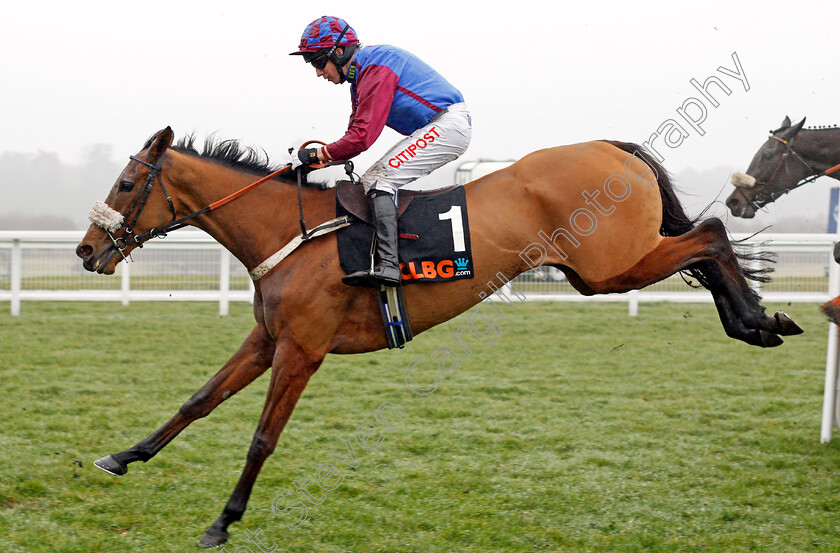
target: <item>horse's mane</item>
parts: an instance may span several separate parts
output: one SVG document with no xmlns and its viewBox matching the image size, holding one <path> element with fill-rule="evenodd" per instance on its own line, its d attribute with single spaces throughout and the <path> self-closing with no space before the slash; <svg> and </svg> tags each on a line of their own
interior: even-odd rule
<svg viewBox="0 0 840 553">
<path fill-rule="evenodd" d="M 215 161 L 226 166 L 236 169 L 251 172 L 263 176 L 269 175 L 282 167 L 271 163 L 267 152 L 243 145 L 238 139 L 220 139 L 212 135 L 206 138 L 200 152 L 196 145 L 197 139 L 193 133 L 185 136 L 172 145 L 171 149 L 185 154 Z M 283 175 L 279 177 L 283 180 L 292 181 L 290 177 Z"/>
<path fill-rule="evenodd" d="M 811 126 L 805 127 L 801 130 L 812 131 L 818 131 L 831 130 L 835 131 L 840 130 L 840 126 L 835 124 L 833 125 L 829 125 Z M 776 129 L 770 131 L 769 130 L 770 134 L 775 134 L 780 131 L 790 128 L 791 127 L 780 127 Z"/>
</svg>

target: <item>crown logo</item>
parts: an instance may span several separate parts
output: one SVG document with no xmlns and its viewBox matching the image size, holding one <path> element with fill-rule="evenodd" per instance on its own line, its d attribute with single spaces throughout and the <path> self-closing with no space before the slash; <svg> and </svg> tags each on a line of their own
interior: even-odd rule
<svg viewBox="0 0 840 553">
<path fill-rule="evenodd" d="M 468 260 L 464 258 L 459 258 L 455 260 L 455 263 L 458 271 L 465 270 L 466 270 L 468 265 L 469 265 L 469 260 Z"/>
</svg>

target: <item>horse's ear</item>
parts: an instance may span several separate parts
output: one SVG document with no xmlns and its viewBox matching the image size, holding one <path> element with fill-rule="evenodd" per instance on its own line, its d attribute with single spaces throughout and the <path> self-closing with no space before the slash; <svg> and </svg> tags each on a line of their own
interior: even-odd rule
<svg viewBox="0 0 840 553">
<path fill-rule="evenodd" d="M 166 128 L 158 132 L 151 140 L 149 147 L 150 164 L 156 162 L 159 157 L 164 154 L 174 141 L 174 133 L 168 125 Z"/>
<path fill-rule="evenodd" d="M 793 127 L 793 133 L 795 134 L 799 132 L 803 126 L 805 122 L 806 118 L 804 117 L 802 120 Z"/>
<path fill-rule="evenodd" d="M 790 116 L 786 116 L 782 123 L 780 127 L 780 129 L 784 129 L 791 126 L 791 121 L 789 117 Z"/>
</svg>

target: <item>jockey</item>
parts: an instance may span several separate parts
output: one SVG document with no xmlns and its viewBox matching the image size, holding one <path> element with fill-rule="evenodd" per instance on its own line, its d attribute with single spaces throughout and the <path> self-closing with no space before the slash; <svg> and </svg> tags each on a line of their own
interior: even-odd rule
<svg viewBox="0 0 840 553">
<path fill-rule="evenodd" d="M 428 65 L 407 51 L 388 45 L 362 46 L 353 28 L 340 18 L 324 16 L 310 23 L 304 30 L 298 50 L 290 55 L 300 55 L 316 69 L 316 75 L 336 84 L 350 83 L 352 111 L 348 128 L 343 138 L 322 147 L 293 150 L 290 161 L 294 170 L 302 165 L 354 158 L 372 146 L 386 125 L 406 136 L 361 176 L 361 182 L 368 197 L 375 220 L 377 262 L 373 271 L 359 271 L 343 278 L 344 284 L 374 287 L 400 285 L 401 279 L 398 256 L 398 236 L 395 197 L 399 188 L 458 158 L 466 151 L 471 139 L 471 119 L 461 93 Z"/>
</svg>

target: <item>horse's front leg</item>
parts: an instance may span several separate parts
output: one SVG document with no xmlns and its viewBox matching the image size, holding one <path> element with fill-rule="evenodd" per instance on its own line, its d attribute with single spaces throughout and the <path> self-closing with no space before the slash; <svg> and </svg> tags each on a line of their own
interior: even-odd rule
<svg viewBox="0 0 840 553">
<path fill-rule="evenodd" d="M 186 402 L 172 418 L 157 430 L 134 446 L 121 452 L 104 457 L 94 462 L 95 466 L 105 471 L 118 476 L 126 473 L 128 464 L 137 461 L 148 461 L 192 422 L 207 415 L 222 402 L 252 382 L 270 367 L 275 348 L 274 343 L 262 327 L 257 326 L 230 360 L 200 389 Z"/>
<path fill-rule="evenodd" d="M 268 393 L 262 414 L 247 455 L 245 467 L 232 495 L 226 504 L 221 515 L 205 533 L 200 541 L 200 545 L 206 548 L 215 547 L 227 541 L 229 535 L 227 531 L 228 526 L 242 518 L 253 486 L 264 462 L 274 450 L 280 434 L 290 417 L 298 400 L 311 377 L 322 363 L 324 355 L 306 351 L 296 344 L 290 342 L 278 345 L 272 366 L 272 374 Z"/>
</svg>

